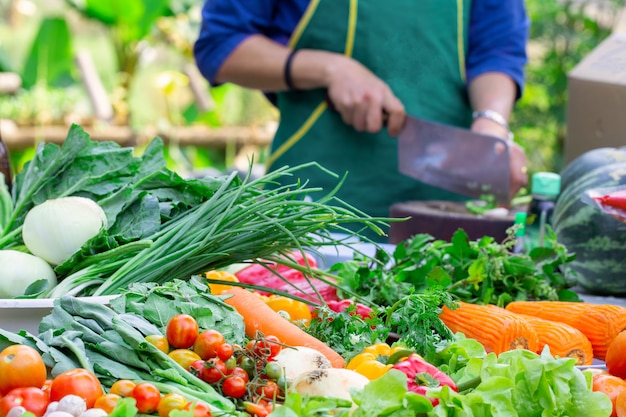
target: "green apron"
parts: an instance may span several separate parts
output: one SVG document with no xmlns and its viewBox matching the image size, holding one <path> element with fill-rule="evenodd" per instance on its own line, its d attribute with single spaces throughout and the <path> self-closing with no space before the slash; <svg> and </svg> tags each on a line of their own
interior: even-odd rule
<svg viewBox="0 0 626 417">
<path fill-rule="evenodd" d="M 312 0 L 292 37 L 291 46 L 295 49 L 307 48 L 332 51 L 353 57 L 383 79 L 402 102 L 408 114 L 447 124 L 467 127 L 471 122 L 465 79 L 465 62 L 470 6 L 470 0 Z M 358 132 L 344 123 L 339 115 L 326 107 L 323 90 L 291 91 L 278 94 L 277 103 L 281 117 L 268 163 L 268 170 L 286 165 L 293 166 L 312 161 L 341 176 L 348 175 L 337 195 L 342 200 L 372 216 L 388 217 L 391 204 L 404 201 L 429 200 L 460 200 L 464 197 L 425 184 L 398 173 L 397 140 L 388 135 L 386 129 L 376 134 Z M 301 180 L 308 180 L 311 187 L 322 187 L 326 193 L 335 188 L 339 180 L 315 168 L 298 171 Z"/>
</svg>

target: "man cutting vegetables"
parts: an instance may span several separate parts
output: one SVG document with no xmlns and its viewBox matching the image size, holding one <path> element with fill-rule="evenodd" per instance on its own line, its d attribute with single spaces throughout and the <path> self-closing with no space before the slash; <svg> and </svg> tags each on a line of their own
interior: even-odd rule
<svg viewBox="0 0 626 417">
<path fill-rule="evenodd" d="M 387 216 L 392 203 L 410 200 L 461 200 L 465 197 L 408 178 L 398 172 L 397 145 L 393 137 L 398 135 L 408 114 L 444 124 L 470 128 L 474 131 L 506 138 L 511 137 L 507 122 L 515 102 L 521 96 L 526 59 L 525 49 L 529 25 L 523 0 L 207 0 L 202 11 L 203 25 L 195 47 L 196 62 L 203 75 L 213 84 L 229 82 L 265 91 L 281 112 L 281 120 L 267 165 L 269 169 L 315 161 L 336 174 L 349 173 L 337 196 L 347 203 L 373 216 Z M 527 181 L 524 150 L 513 142 L 510 148 L 512 189 L 515 194 Z M 328 191 L 337 185 L 337 179 L 319 170 L 309 169 L 301 178 Z"/>
</svg>

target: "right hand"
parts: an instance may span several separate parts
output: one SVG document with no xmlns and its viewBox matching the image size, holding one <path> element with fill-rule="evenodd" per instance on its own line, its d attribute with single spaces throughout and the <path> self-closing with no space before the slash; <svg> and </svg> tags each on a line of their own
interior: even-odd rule
<svg viewBox="0 0 626 417">
<path fill-rule="evenodd" d="M 385 124 L 391 137 L 397 136 L 402 128 L 406 118 L 404 106 L 393 93 L 388 85 L 360 63 L 348 57 L 337 54 L 337 58 L 328 72 L 327 87 L 329 98 L 336 109 L 341 115 L 345 123 L 353 126 L 358 131 L 363 131 L 374 133 L 380 131 Z"/>
</svg>

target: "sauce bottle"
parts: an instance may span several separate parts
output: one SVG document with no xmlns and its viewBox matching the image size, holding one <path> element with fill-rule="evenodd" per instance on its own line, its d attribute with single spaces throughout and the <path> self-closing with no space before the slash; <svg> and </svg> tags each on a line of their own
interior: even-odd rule
<svg viewBox="0 0 626 417">
<path fill-rule="evenodd" d="M 548 172 L 539 172 L 534 174 L 532 178 L 531 189 L 532 199 L 528 208 L 526 226 L 526 253 L 537 247 L 545 247 L 549 244 L 545 241 L 546 227 L 551 224 L 551 217 L 560 191 L 561 183 L 561 178 L 559 174 Z"/>
</svg>

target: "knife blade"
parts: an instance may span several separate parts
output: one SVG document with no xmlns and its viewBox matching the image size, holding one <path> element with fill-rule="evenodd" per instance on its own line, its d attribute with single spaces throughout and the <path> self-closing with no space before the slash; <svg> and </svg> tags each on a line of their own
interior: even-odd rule
<svg viewBox="0 0 626 417">
<path fill-rule="evenodd" d="M 493 194 L 497 203 L 508 207 L 510 203 L 510 171 L 509 146 L 506 140 L 497 137 L 476 133 L 469 130 L 437 123 L 413 117 L 407 115 L 407 120 L 398 138 L 398 157 L 399 171 L 403 174 L 431 185 L 473 198 L 479 198 L 486 194 Z"/>
</svg>

